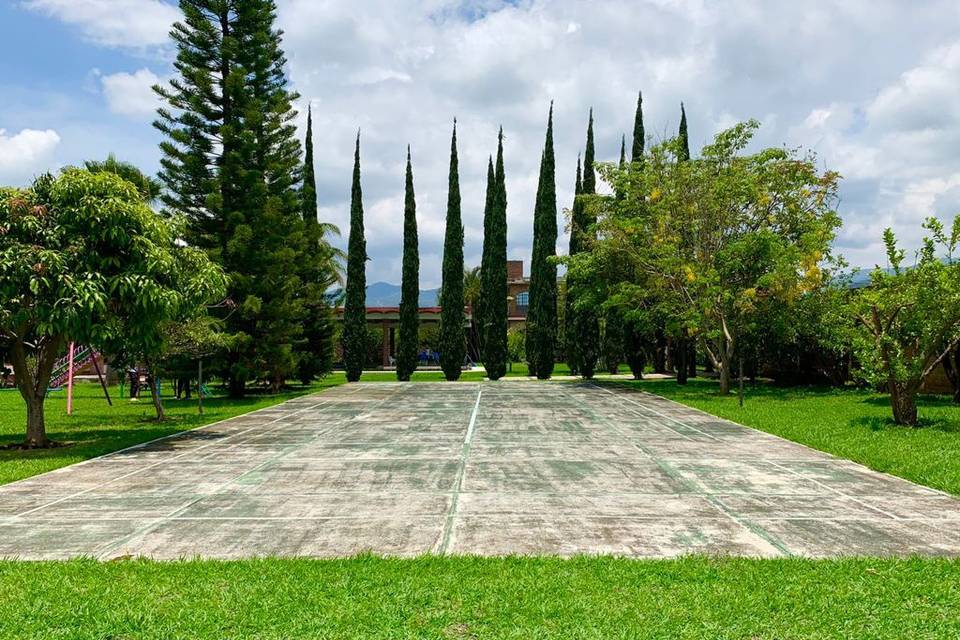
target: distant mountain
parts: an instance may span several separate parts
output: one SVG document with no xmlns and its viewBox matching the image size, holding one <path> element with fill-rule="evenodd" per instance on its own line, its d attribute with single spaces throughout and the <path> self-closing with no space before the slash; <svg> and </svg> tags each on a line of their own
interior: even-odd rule
<svg viewBox="0 0 960 640">
<path fill-rule="evenodd" d="M 367 286 L 366 291 L 366 306 L 371 307 L 398 307 L 401 299 L 401 286 L 384 282 L 377 282 Z M 422 307 L 438 306 L 438 299 L 439 289 L 420 290 L 418 305 Z M 337 297 L 341 294 L 340 290 L 330 291 L 331 296 Z"/>
</svg>

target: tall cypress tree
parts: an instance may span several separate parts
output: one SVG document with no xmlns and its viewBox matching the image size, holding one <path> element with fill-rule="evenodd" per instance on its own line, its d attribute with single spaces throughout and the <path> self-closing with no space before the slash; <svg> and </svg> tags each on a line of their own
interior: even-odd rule
<svg viewBox="0 0 960 640">
<path fill-rule="evenodd" d="M 689 368 L 690 339 L 687 335 L 687 330 L 685 326 L 680 328 L 680 333 L 674 338 L 673 355 L 677 383 L 682 385 L 687 383 Z M 690 158 L 687 120 L 683 103 L 681 103 L 681 116 L 678 135 L 679 145 L 677 159 L 679 163 L 687 162 Z"/>
<path fill-rule="evenodd" d="M 300 191 L 302 217 L 305 230 L 306 246 L 301 260 L 304 304 L 303 339 L 296 344 L 298 363 L 297 373 L 301 382 L 306 385 L 316 378 L 332 371 L 334 356 L 335 322 L 332 308 L 326 296 L 326 290 L 336 282 L 337 274 L 334 268 L 334 251 L 324 237 L 324 228 L 317 221 L 317 200 L 313 153 L 312 126 L 312 112 L 308 105 L 307 131 L 304 145 L 305 157 L 302 171 L 303 181 Z"/>
<path fill-rule="evenodd" d="M 160 177 L 167 189 L 162 201 L 167 211 L 184 214 L 189 224 L 184 238 L 193 245 L 207 250 L 230 276 L 229 297 L 243 304 L 225 316 L 226 331 L 237 336 L 219 371 L 229 382 L 230 396 L 243 396 L 246 381 L 256 377 L 268 379 L 276 391 L 298 364 L 292 347 L 301 339 L 304 308 L 299 267 L 306 245 L 300 209 L 300 146 L 293 123 L 296 94 L 288 90 L 280 31 L 274 28 L 277 8 L 272 0 L 227 3 L 216 0 L 180 0 L 183 21 L 174 25 L 171 35 L 177 47 L 176 78 L 157 92 L 167 105 L 159 110 L 156 127 L 163 135 Z"/>
<path fill-rule="evenodd" d="M 492 155 L 488 159 L 487 180 L 483 221 L 483 241 L 480 273 L 481 287 L 477 308 L 473 310 L 474 314 L 474 323 L 479 326 L 479 340 L 481 357 L 485 363 L 485 343 L 487 327 L 490 321 L 489 312 L 489 305 L 492 270 L 491 253 L 493 249 L 493 233 L 491 225 L 493 224 L 493 211 L 496 194 L 496 178 Z"/>
<path fill-rule="evenodd" d="M 360 162 L 360 136 L 359 131 L 356 141 L 351 196 L 350 227 L 348 243 L 346 291 L 344 309 L 342 343 L 347 380 L 351 382 L 358 381 L 361 376 L 366 355 L 367 341 L 366 310 L 366 265 L 367 257 L 363 213 Z"/>
<path fill-rule="evenodd" d="M 625 341 L 625 327 L 621 311 L 615 307 L 609 307 L 603 311 L 604 320 L 601 341 L 601 351 L 603 363 L 608 373 L 615 374 L 619 373 L 619 365 L 624 355 Z M 624 170 L 626 163 L 625 135 L 622 135 L 618 169 Z"/>
<path fill-rule="evenodd" d="M 634 130 L 633 132 L 631 162 L 642 162 L 643 158 L 645 142 L 645 137 L 642 107 L 642 92 L 638 92 L 638 97 L 635 115 Z"/>
<path fill-rule="evenodd" d="M 397 351 L 396 374 L 398 380 L 407 381 L 415 370 L 417 365 L 419 342 L 419 257 L 417 220 L 410 147 L 408 146 L 406 171 L 401 296 L 399 315 L 399 329 Z"/>
<path fill-rule="evenodd" d="M 564 304 L 564 312 L 562 334 L 566 359 L 572 375 L 578 375 L 579 371 L 578 336 L 576 324 L 576 313 L 574 309 L 575 295 L 573 288 L 574 277 L 568 271 L 565 281 Z M 579 197 L 582 193 L 582 173 L 581 158 L 578 153 L 576 172 L 574 196 L 574 201 L 571 212 L 571 229 L 568 247 L 568 255 L 572 256 L 576 254 L 579 249 L 579 242 L 580 234 L 576 231 L 578 222 L 582 217 L 583 202 Z"/>
<path fill-rule="evenodd" d="M 586 379 L 593 378 L 599 354 L 599 323 L 597 313 L 592 303 L 585 304 L 579 300 L 583 292 L 578 290 L 588 284 L 576 278 L 567 277 L 567 298 L 573 300 L 568 307 L 572 313 L 576 337 L 574 354 L 579 374 Z M 581 194 L 576 197 L 571 220 L 571 257 L 592 247 L 592 230 L 593 221 L 586 207 L 583 196 L 595 195 L 596 191 L 596 176 L 594 166 L 595 153 L 594 144 L 593 115 L 591 108 L 589 116 L 586 145 L 584 157 Z"/>
<path fill-rule="evenodd" d="M 534 217 L 534 230 L 528 312 L 526 327 L 526 353 L 531 374 L 535 375 L 540 379 L 550 379 L 554 370 L 557 330 L 557 287 L 556 266 L 553 261 L 556 251 L 557 230 L 556 205 L 555 160 L 553 137 L 553 106 L 551 102 L 540 170 Z"/>
<path fill-rule="evenodd" d="M 312 113 L 312 106 L 308 104 L 308 110 L 307 127 L 304 147 L 306 152 L 302 172 L 301 202 L 303 220 L 308 226 L 317 223 L 317 198 L 315 174 L 313 144 Z"/>
<path fill-rule="evenodd" d="M 442 268 L 440 339 L 440 352 L 441 367 L 447 380 L 454 381 L 459 380 L 466 355 L 466 345 L 464 329 L 464 262 L 463 251 L 464 233 L 461 215 L 461 202 L 459 184 L 456 127 L 455 120 L 451 143 L 445 237 Z"/>
<path fill-rule="evenodd" d="M 626 360 L 635 378 L 640 379 L 646 360 L 645 350 L 647 346 L 643 338 L 643 334 L 639 332 L 632 322 L 625 322 L 625 331 L 624 344 Z M 642 166 L 644 161 L 645 135 L 642 105 L 642 92 L 638 92 L 638 97 L 635 115 L 632 143 L 631 162 Z M 662 321 L 658 322 L 653 331 L 652 341 L 653 367 L 656 373 L 666 374 L 666 361 L 667 341 Z"/>
<path fill-rule="evenodd" d="M 488 265 L 483 272 L 489 275 L 483 295 L 486 299 L 485 312 L 484 365 L 489 379 L 496 380 L 506 374 L 507 360 L 507 331 L 508 327 L 507 312 L 507 222 L 506 215 L 507 203 L 503 149 L 503 132 L 501 127 L 498 136 L 498 147 L 496 165 L 494 176 L 494 195 L 491 212 L 490 235 L 491 244 Z"/>
</svg>

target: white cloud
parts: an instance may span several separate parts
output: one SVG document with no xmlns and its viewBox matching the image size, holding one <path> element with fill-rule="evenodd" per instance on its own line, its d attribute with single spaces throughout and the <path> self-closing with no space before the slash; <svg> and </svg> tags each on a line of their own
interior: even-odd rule
<svg viewBox="0 0 960 640">
<path fill-rule="evenodd" d="M 8 135 L 5 129 L 0 129 L 0 184 L 22 184 L 34 175 L 49 169 L 54 152 L 61 140 L 56 131 L 48 129 L 44 130 L 24 129 L 14 135 Z"/>
<path fill-rule="evenodd" d="M 30 9 L 58 19 L 65 23 L 77 26 L 85 38 L 104 46 L 143 49 L 167 44 L 170 27 L 182 15 L 174 6 L 161 0 L 24 0 L 22 5 Z"/>
<path fill-rule="evenodd" d="M 149 69 L 144 68 L 132 73 L 121 72 L 101 77 L 103 93 L 112 112 L 126 116 L 137 117 L 149 116 L 155 113 L 159 100 L 152 88 L 156 84 L 160 83 L 161 79 Z"/>
<path fill-rule="evenodd" d="M 960 18 L 953 0 L 932 0 L 907 6 L 897 0 L 811 0 L 801 3 L 713 3 L 702 0 L 525 0 L 521 2 L 502 0 L 279 0 L 278 8 L 290 78 L 302 98 L 301 128 L 308 100 L 313 103 L 321 216 L 347 229 L 353 138 L 361 127 L 370 280 L 396 280 L 406 143 L 412 143 L 425 287 L 439 284 L 451 122 L 457 116 L 467 262 L 479 260 L 486 160 L 495 151 L 497 126 L 505 127 L 510 256 L 529 260 L 534 192 L 548 104 L 555 99 L 558 202 L 561 209 L 570 205 L 577 152 L 583 149 L 588 108 L 594 107 L 598 158 L 615 159 L 621 134 L 631 135 L 636 91 L 643 89 L 647 133 L 655 140 L 675 134 L 682 100 L 686 104 L 693 149 L 707 143 L 719 129 L 750 117 L 763 120 L 755 146 L 799 146 L 816 150 L 822 166 L 842 172 L 840 212 L 846 222 L 837 245 L 852 263 L 870 265 L 881 259 L 880 230 L 890 224 L 908 244 L 918 242 L 920 220 L 931 213 L 947 218 L 960 203 L 960 41 Z M 84 37 L 103 45 L 162 54 L 160 63 L 168 64 L 167 30 L 177 15 L 173 0 L 23 0 L 24 5 L 74 26 Z M 129 133 L 155 107 L 150 70 L 93 79 L 111 107 L 96 115 L 97 150 L 130 150 L 154 133 Z M 53 125 L 75 146 L 94 118 L 83 120 L 65 109 L 69 123 L 36 118 Z M 39 127 L 29 109 L 11 119 L 0 104 L 0 123 L 9 128 Z M 93 152 L 83 148 L 63 160 L 75 163 Z M 162 77 L 173 71 L 151 62 L 149 67 Z M 155 147 L 138 151 L 142 158 L 159 157 Z"/>
</svg>

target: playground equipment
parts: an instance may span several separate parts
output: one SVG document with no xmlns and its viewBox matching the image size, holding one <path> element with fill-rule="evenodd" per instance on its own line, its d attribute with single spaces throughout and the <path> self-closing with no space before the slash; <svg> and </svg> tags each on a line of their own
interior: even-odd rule
<svg viewBox="0 0 960 640">
<path fill-rule="evenodd" d="M 102 372 L 99 365 L 101 354 L 90 347 L 78 346 L 70 341 L 67 354 L 55 362 L 51 378 L 50 389 L 60 389 L 66 381 L 67 387 L 67 414 L 72 416 L 73 404 L 73 385 L 75 372 L 91 364 L 94 367 L 108 404 L 112 407 L 112 401 Z"/>
</svg>

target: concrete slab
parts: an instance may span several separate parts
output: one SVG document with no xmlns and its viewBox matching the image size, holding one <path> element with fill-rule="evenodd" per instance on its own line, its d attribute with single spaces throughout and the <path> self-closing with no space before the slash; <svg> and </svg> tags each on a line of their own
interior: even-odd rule
<svg viewBox="0 0 960 640">
<path fill-rule="evenodd" d="M 403 556 L 422 554 L 614 554 L 638 557 L 668 557 L 690 553 L 751 556 L 960 555 L 960 501 L 950 496 L 652 396 L 622 388 L 567 382 L 502 381 L 494 383 L 367 383 L 348 385 L 0 487 L 0 557 L 35 559 L 138 556 L 235 558 L 261 556 L 344 556 L 364 551 Z"/>
</svg>

